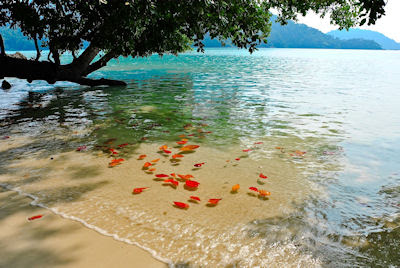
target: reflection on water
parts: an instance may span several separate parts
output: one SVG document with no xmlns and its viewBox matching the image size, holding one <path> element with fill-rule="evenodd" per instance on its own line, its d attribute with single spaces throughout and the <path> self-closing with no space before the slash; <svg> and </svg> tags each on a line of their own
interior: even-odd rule
<svg viewBox="0 0 400 268">
<path fill-rule="evenodd" d="M 27 86 L 21 81 L 11 80 L 16 85 L 11 92 L 1 92 L 0 136 L 30 136 L 19 146 L 1 150 L 1 175 L 18 173 L 21 166 L 15 163 L 25 157 L 34 157 L 45 166 L 50 156 L 72 157 L 68 154 L 82 144 L 86 144 L 93 164 L 81 167 L 70 159 L 57 160 L 50 171 L 41 169 L 39 164 L 24 168 L 33 172 L 28 179 L 7 182 L 15 186 L 33 185 L 39 182 L 54 189 L 35 193 L 50 205 L 58 206 L 67 199 L 76 206 L 66 204 L 63 211 L 75 216 L 76 209 L 88 199 L 94 203 L 82 218 L 95 225 L 154 250 L 160 256 L 177 262 L 201 265 L 229 264 L 243 266 L 276 264 L 344 266 L 367 265 L 400 265 L 399 204 L 400 154 L 400 114 L 398 103 L 400 96 L 398 89 L 400 73 L 399 55 L 393 52 L 294 50 L 262 50 L 251 57 L 240 50 L 210 50 L 205 55 L 190 53 L 175 58 L 171 56 L 135 60 L 123 59 L 99 72 L 94 76 L 109 76 L 129 82 L 128 88 L 84 88 L 66 84 L 50 87 L 40 82 Z M 195 223 L 186 220 L 175 221 L 170 217 L 181 217 L 180 211 L 168 212 L 172 216 L 163 219 L 161 207 L 134 207 L 140 212 L 133 212 L 130 207 L 124 207 L 125 199 L 107 201 L 107 194 L 112 196 L 131 184 L 124 180 L 117 183 L 104 178 L 107 171 L 98 168 L 107 161 L 96 160 L 92 157 L 105 156 L 98 146 L 111 139 L 116 139 L 113 144 L 130 143 L 121 153 L 134 166 L 134 156 L 159 144 L 173 144 L 181 133 L 191 135 L 191 141 L 207 149 L 197 155 L 206 158 L 215 169 L 200 174 L 210 178 L 204 182 L 224 190 L 226 177 L 242 176 L 244 186 L 262 165 L 274 179 L 267 186 L 274 190 L 271 201 L 252 210 L 236 205 L 237 200 L 250 207 L 253 199 L 226 197 L 233 203 L 225 208 L 238 215 L 238 220 L 233 215 L 230 224 L 210 210 L 201 211 L 204 218 L 218 220 L 214 228 L 205 228 L 201 218 L 190 214 Z M 202 247 L 184 237 L 177 237 L 163 227 L 162 221 L 198 231 Z M 154 234 L 153 241 L 145 242 L 138 233 L 125 230 L 122 223 L 130 225 L 148 224 Z M 55 182 L 47 184 L 46 176 L 57 174 L 67 162 L 70 184 L 60 189 Z M 108 201 L 107 216 L 130 218 L 127 222 L 120 220 L 116 227 L 96 220 L 97 213 Z M 223 167 L 223 161 L 237 156 L 245 160 L 235 170 L 233 166 Z M 157 237 L 193 251 L 193 256 L 159 241 Z M 259 141 L 264 142 L 247 157 L 238 153 Z M 294 150 L 306 151 L 305 157 L 296 157 Z M 123 177 L 131 171 L 109 174 Z M 241 258 L 234 261 L 226 259 L 236 254 Z M 184 161 L 175 168 L 186 168 Z M 159 200 L 170 200 L 160 193 Z M 227 225 L 238 233 L 225 230 Z M 232 245 L 228 248 L 222 247 L 223 242 Z M 227 237 L 216 239 L 210 237 L 219 235 Z M 194 155 L 193 160 L 203 160 Z M 85 181 L 76 182 L 78 177 Z"/>
</svg>

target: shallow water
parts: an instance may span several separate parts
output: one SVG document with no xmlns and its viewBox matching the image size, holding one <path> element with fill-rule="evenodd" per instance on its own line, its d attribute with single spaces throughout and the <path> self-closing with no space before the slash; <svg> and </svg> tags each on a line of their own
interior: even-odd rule
<svg viewBox="0 0 400 268">
<path fill-rule="evenodd" d="M 233 49 L 214 49 L 203 54 L 189 53 L 178 56 L 152 57 L 145 59 L 121 59 L 93 75 L 122 79 L 129 83 L 128 88 L 86 88 L 67 83 L 57 83 L 54 87 L 38 81 L 28 85 L 24 81 L 9 79 L 15 86 L 12 90 L 0 92 L 0 135 L 11 137 L 0 141 L 0 183 L 38 197 L 38 202 L 66 216 L 81 220 L 93 228 L 149 250 L 157 257 L 172 264 L 195 266 L 341 266 L 400 266 L 400 217 L 400 107 L 400 53 L 395 51 L 365 51 L 266 49 L 252 55 Z M 194 174 L 200 185 L 197 191 L 189 191 L 180 184 L 176 190 L 155 179 L 155 173 L 173 173 Z M 199 149 L 176 162 L 158 152 L 161 145 L 167 144 L 175 154 L 179 134 L 191 135 L 188 143 L 201 145 Z M 99 146 L 113 146 L 125 160 L 120 166 L 109 168 L 110 152 Z M 198 204 L 189 202 L 189 210 L 181 210 L 172 206 L 172 201 L 187 202 L 189 195 L 197 195 L 203 200 Z M 161 157 L 153 175 L 141 170 L 144 161 Z M 250 193 L 249 186 L 269 190 L 272 196 L 264 199 Z M 207 198 L 223 198 L 216 207 L 206 207 Z M 139 195 L 131 195 L 133 187 L 151 187 Z M 237 194 L 230 193 L 231 186 L 238 183 L 242 186 Z M 88 146 L 85 152 L 74 151 L 81 145 Z M 146 160 L 136 160 L 139 154 L 148 154 Z M 206 162 L 202 168 L 194 169 L 193 164 Z M 257 177 L 261 172 L 270 177 L 264 180 Z M 307 152 L 303 155 L 296 155 L 296 150 Z M 116 145 L 130 143 L 122 149 Z M 117 140 L 105 144 L 112 137 Z"/>
</svg>

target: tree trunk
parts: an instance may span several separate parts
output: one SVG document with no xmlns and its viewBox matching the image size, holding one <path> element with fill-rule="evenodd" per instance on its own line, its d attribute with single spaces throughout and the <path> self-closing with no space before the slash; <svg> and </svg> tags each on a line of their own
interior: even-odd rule
<svg viewBox="0 0 400 268">
<path fill-rule="evenodd" d="M 5 57 L 6 55 L 4 45 L 3 39 L 1 33 L 0 36 L 0 56 Z"/>
<path fill-rule="evenodd" d="M 127 84 L 122 81 L 103 79 L 98 80 L 86 78 L 85 70 L 93 59 L 93 57 L 87 64 L 88 56 L 84 57 L 86 59 L 82 63 L 86 68 L 81 65 L 76 63 L 77 62 L 67 65 L 60 65 L 53 63 L 47 62 L 13 58 L 6 56 L 0 56 L 0 79 L 6 77 L 14 77 L 27 80 L 28 82 L 32 82 L 34 80 L 44 80 L 51 84 L 53 84 L 58 81 L 65 81 L 74 82 L 82 85 L 95 86 L 103 85 L 112 86 L 124 86 Z M 92 51 L 89 58 L 93 55 Z"/>
</svg>

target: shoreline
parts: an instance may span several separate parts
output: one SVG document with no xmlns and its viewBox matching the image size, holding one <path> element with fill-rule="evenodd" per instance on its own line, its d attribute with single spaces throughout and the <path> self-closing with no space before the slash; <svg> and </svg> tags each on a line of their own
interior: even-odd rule
<svg viewBox="0 0 400 268">
<path fill-rule="evenodd" d="M 25 267 L 29 266 L 40 267 L 153 267 L 167 267 L 167 264 L 157 260 L 148 252 L 138 246 L 118 241 L 112 237 L 101 235 L 98 231 L 88 228 L 81 223 L 61 216 L 48 209 L 42 207 L 33 200 L 30 196 L 0 185 L 0 222 L 3 231 L 0 235 L 0 244 L 3 249 L 0 253 L 0 267 Z M 26 219 L 35 215 L 44 215 L 39 219 L 30 221 Z"/>
</svg>

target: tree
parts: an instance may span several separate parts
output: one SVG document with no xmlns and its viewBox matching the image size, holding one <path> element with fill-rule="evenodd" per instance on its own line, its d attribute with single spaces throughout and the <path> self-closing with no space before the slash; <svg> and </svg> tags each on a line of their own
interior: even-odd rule
<svg viewBox="0 0 400 268">
<path fill-rule="evenodd" d="M 156 53 L 162 55 L 166 53 L 177 54 L 188 49 L 193 45 L 201 52 L 204 46 L 202 40 L 207 32 L 211 37 L 222 41 L 228 39 L 236 46 L 253 52 L 258 44 L 266 40 L 270 30 L 270 9 L 279 12 L 278 19 L 283 24 L 290 19 L 296 19 L 297 14 L 305 14 L 312 10 L 324 16 L 330 14 L 332 23 L 344 28 L 366 23 L 373 24 L 384 12 L 385 0 L 306 0 L 302 1 L 286 0 L 118 0 L 88 0 L 84 1 L 68 0 L 2 0 L 0 4 L 0 26 L 19 27 L 25 35 L 34 41 L 38 56 L 33 60 L 11 58 L 6 55 L 1 35 L 0 36 L 0 78 L 15 77 L 26 79 L 29 83 L 33 80 L 45 80 L 49 83 L 60 81 L 70 81 L 85 85 L 123 85 L 124 82 L 104 79 L 97 80 L 86 78 L 87 75 L 103 67 L 112 59 L 121 56 L 143 57 Z M 39 42 L 50 49 L 48 61 L 39 61 L 40 56 Z M 61 64 L 60 57 L 65 52 L 73 53 L 73 61 L 67 64 Z M 84 41 L 89 44 L 80 55 L 76 54 L 83 49 Z"/>
</svg>

